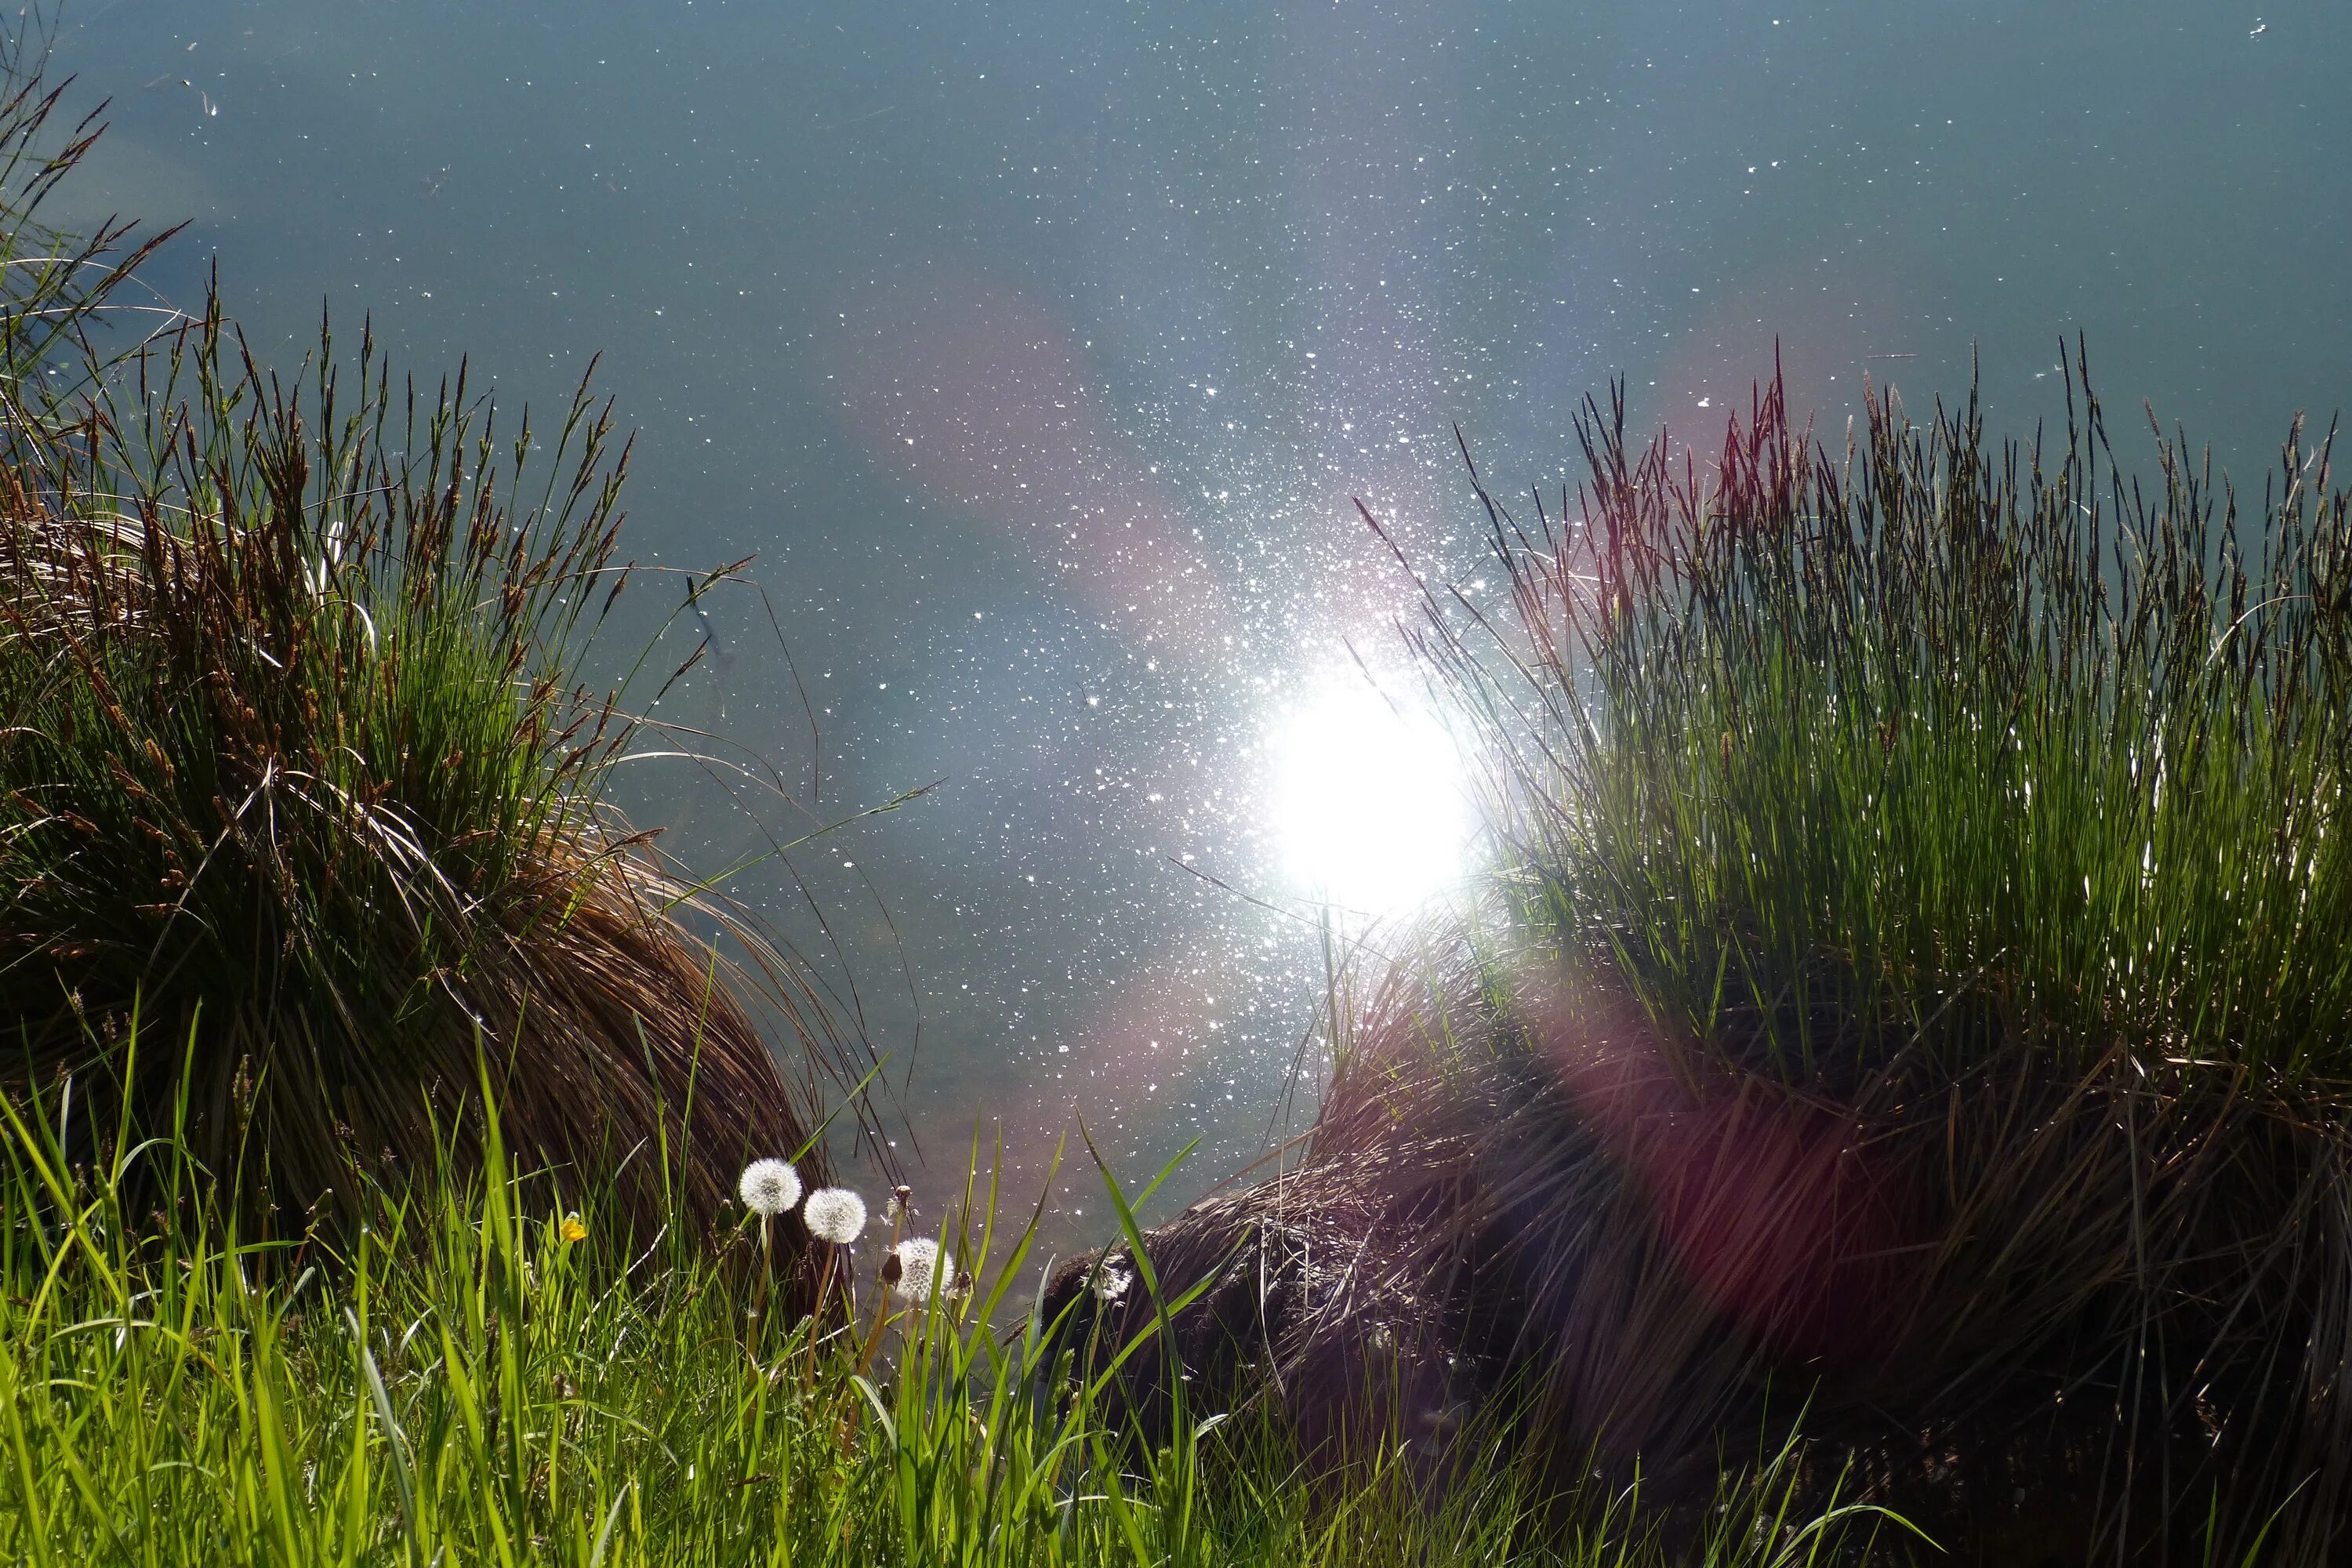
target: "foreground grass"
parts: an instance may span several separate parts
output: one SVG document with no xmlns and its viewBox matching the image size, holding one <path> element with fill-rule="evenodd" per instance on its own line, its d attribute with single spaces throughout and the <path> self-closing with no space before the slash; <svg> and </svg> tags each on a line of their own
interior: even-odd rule
<svg viewBox="0 0 2352 1568">
<path fill-rule="evenodd" d="M 0 1556 L 30 1563 L 1490 1563 L 1630 1564 L 1668 1561 L 1630 1499 L 1539 1501 L 1507 1456 L 1465 1442 L 1443 1489 L 1423 1483 L 1428 1458 L 1375 1446 L 1350 1469 L 1314 1477 L 1263 1422 L 1203 1411 L 1152 1452 L 1109 1427 L 1045 1323 L 1021 1321 L 1017 1288 L 1036 1274 L 1033 1228 L 997 1228 L 988 1191 L 963 1193 L 941 1237 L 971 1272 L 945 1269 L 928 1300 L 875 1315 L 877 1245 L 856 1258 L 857 1312 L 810 1343 L 811 1324 L 763 1320 L 761 1251 L 749 1226 L 705 1245 L 677 1226 L 643 1249 L 623 1247 L 593 1202 L 573 1215 L 543 1208 L 551 1182 L 510 1169 L 495 1143 L 486 1170 L 398 1198 L 377 1191 L 355 1243 L 242 1237 L 193 1163 L 163 1141 L 97 1152 L 60 1147 L 55 1101 L 6 1107 L 5 1223 L 0 1223 Z M 1775 1515 L 1771 1477 L 1728 1495 L 1715 1535 L 1675 1556 L 1707 1562 L 1808 1562 L 1825 1552 L 1833 1531 Z"/>
</svg>

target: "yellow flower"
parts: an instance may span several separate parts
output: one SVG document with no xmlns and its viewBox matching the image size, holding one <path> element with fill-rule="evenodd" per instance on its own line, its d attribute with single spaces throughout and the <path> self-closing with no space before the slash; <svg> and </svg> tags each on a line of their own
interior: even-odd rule
<svg viewBox="0 0 2352 1568">
<path fill-rule="evenodd" d="M 566 1244 L 574 1243 L 584 1239 L 588 1233 L 587 1227 L 576 1212 L 565 1216 L 561 1225 L 561 1237 Z"/>
</svg>

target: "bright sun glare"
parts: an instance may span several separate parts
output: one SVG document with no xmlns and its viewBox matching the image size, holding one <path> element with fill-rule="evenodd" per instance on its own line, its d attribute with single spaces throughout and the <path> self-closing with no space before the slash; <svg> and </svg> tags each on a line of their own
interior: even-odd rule
<svg viewBox="0 0 2352 1568">
<path fill-rule="evenodd" d="M 1355 670 L 1326 679 L 1277 717 L 1269 731 L 1267 754 L 1271 766 L 1270 826 L 1284 875 L 1295 891 L 1359 914 L 1386 916 L 1408 912 L 1460 880 L 1470 840 L 1470 814 L 1453 741 L 1433 717 L 1399 700 L 1396 706 Z"/>
</svg>

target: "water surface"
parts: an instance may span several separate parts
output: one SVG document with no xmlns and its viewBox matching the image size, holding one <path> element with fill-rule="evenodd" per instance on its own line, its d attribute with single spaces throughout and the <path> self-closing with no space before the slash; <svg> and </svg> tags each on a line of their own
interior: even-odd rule
<svg viewBox="0 0 2352 1568">
<path fill-rule="evenodd" d="M 194 223 L 154 277 L 185 304 L 217 253 L 229 303 L 260 346 L 291 358 L 314 336 L 322 302 L 425 373 L 470 363 L 507 405 L 558 403 L 593 354 L 638 440 L 627 551 L 651 566 L 704 569 L 751 554 L 757 590 L 718 594 L 677 633 L 715 651 L 661 709 L 771 759 L 795 798 L 742 808 L 691 770 L 651 763 L 628 779 L 631 810 L 700 866 L 938 780 L 924 801 L 745 874 L 737 890 L 821 957 L 889 1060 L 904 1155 L 958 1171 L 974 1125 L 1002 1123 L 1028 1176 L 1078 1109 L 1130 1174 L 1203 1140 L 1181 1197 L 1278 1137 L 1323 981 L 1307 879 L 1394 909 L 1444 881 L 1458 854 L 1425 739 L 1365 700 L 1350 650 L 1387 671 L 1410 585 L 1354 516 L 1361 496 L 1433 576 L 1476 577 L 1476 520 L 1453 442 L 1458 422 L 1499 489 L 1560 481 L 1577 401 L 1623 374 L 1637 423 L 1708 435 L 1780 354 L 1799 404 L 1837 429 L 1871 377 L 1918 405 L 1965 388 L 1977 353 L 1993 426 L 2024 433 L 2056 411 L 2059 341 L 2084 332 L 2129 450 L 2144 396 L 2257 490 L 2289 415 L 2352 402 L 2352 10 L 2328 4 L 1731 4 L 808 5 L 673 0 L 314 5 L 116 0 L 68 9 L 58 56 L 114 121 L 71 210 Z M 612 660 L 677 605 L 675 578 L 632 594 Z M 1102 1222 L 1082 1176 L 1064 1181 L 1076 1225 Z"/>
</svg>

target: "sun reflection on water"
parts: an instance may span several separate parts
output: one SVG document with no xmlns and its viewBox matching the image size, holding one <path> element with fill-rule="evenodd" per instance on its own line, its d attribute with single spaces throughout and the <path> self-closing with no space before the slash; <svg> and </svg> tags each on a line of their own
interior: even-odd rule
<svg viewBox="0 0 2352 1568">
<path fill-rule="evenodd" d="M 1269 826 L 1288 889 L 1356 916 L 1384 918 L 1412 912 L 1460 883 L 1466 870 L 1472 838 L 1472 815 L 1454 741 L 1433 715 L 1407 698 L 1398 684 L 1376 685 L 1353 669 L 1323 677 L 1272 721 L 1265 751 L 1270 765 Z"/>
</svg>

